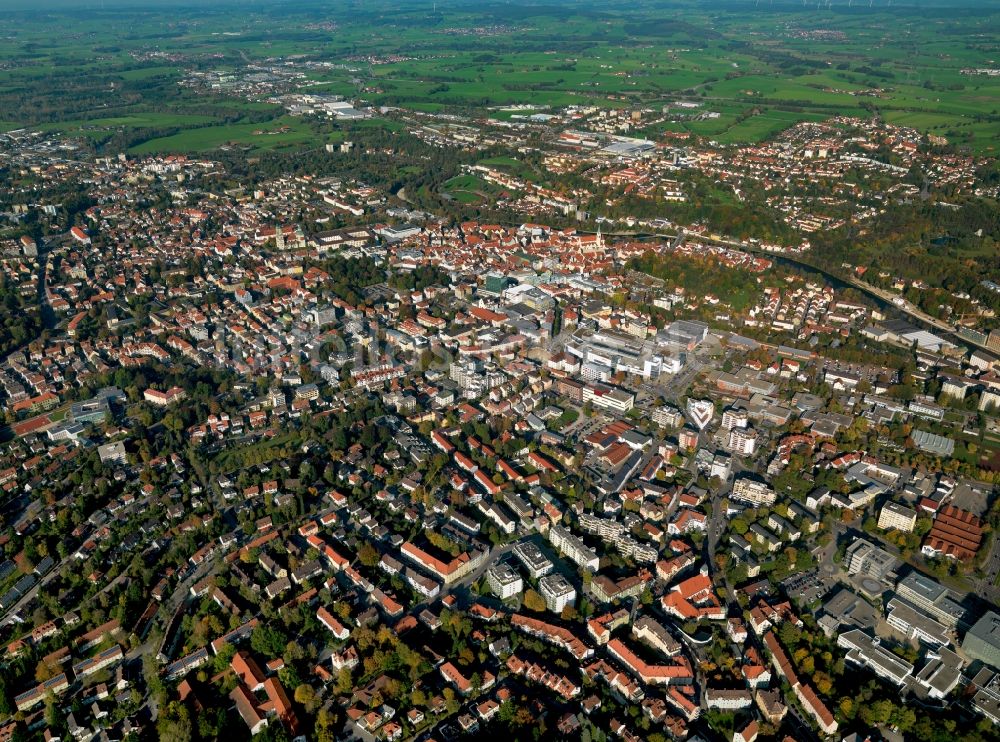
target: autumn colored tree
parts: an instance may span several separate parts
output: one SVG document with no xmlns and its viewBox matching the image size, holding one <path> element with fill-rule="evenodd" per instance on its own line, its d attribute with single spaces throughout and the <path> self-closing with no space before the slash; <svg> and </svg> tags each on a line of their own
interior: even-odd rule
<svg viewBox="0 0 1000 742">
<path fill-rule="evenodd" d="M 523 604 L 526 609 L 535 612 L 541 612 L 546 610 L 546 606 L 544 598 L 539 593 L 533 589 L 528 589 L 524 594 Z"/>
</svg>

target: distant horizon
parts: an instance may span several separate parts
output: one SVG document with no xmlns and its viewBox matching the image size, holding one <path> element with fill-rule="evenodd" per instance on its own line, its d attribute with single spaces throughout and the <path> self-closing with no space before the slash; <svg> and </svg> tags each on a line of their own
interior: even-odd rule
<svg viewBox="0 0 1000 742">
<path fill-rule="evenodd" d="M 325 6 L 334 9 L 359 4 L 359 0 L 309 0 L 294 2 L 286 0 L 42 0 L 0 0 L 0 10 L 48 12 L 107 9 L 135 10 L 173 8 L 196 8 L 217 9 L 221 6 L 253 8 L 287 5 L 293 8 L 319 8 Z M 830 0 L 829 5 L 826 0 L 727 0 L 718 3 L 713 0 L 651 0 L 650 5 L 671 6 L 710 5 L 716 10 L 756 8 L 762 11 L 787 8 L 791 10 L 836 10 L 852 8 L 856 10 L 888 10 L 941 8 L 988 9 L 1000 9 L 1000 0 L 876 0 L 869 6 L 869 0 Z M 595 0 L 508 0 L 484 3 L 472 0 L 396 0 L 385 5 L 409 7 L 420 6 L 436 6 L 438 10 L 472 8 L 481 9 L 485 6 L 494 5 L 537 7 L 602 5 Z"/>
</svg>

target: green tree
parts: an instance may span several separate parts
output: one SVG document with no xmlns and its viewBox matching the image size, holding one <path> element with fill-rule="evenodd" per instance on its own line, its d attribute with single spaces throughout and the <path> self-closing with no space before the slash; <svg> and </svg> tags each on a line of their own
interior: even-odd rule
<svg viewBox="0 0 1000 742">
<path fill-rule="evenodd" d="M 338 673 L 337 677 L 336 690 L 339 695 L 348 695 L 353 689 L 353 683 L 352 674 L 350 668 L 344 667 Z"/>
<path fill-rule="evenodd" d="M 251 646 L 255 652 L 262 654 L 270 658 L 282 656 L 288 642 L 288 637 L 283 631 L 270 625 L 260 625 L 251 633 Z"/>
<path fill-rule="evenodd" d="M 0 714 L 6 717 L 12 715 L 16 710 L 12 702 L 8 686 L 7 676 L 0 673 Z"/>
<path fill-rule="evenodd" d="M 161 707 L 160 714 L 157 720 L 157 732 L 161 742 L 189 742 L 192 738 L 192 725 L 187 707 L 179 701 L 172 701 L 165 707 Z"/>
</svg>

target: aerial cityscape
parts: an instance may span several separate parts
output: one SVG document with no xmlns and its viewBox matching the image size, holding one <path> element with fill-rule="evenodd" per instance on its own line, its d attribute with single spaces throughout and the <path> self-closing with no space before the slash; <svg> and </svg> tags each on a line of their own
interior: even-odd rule
<svg viewBox="0 0 1000 742">
<path fill-rule="evenodd" d="M 507 0 L 179 0 L 10 0 L 0 30 L 0 741 L 456 742 L 481 739 L 658 742 L 984 742 L 1000 739 L 1000 88 L 1000 3 L 989 0 Z"/>
</svg>

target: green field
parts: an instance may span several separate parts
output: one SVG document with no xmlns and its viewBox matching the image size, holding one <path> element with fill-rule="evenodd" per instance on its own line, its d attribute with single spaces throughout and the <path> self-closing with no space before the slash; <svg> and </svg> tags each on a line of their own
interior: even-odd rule
<svg viewBox="0 0 1000 742">
<path fill-rule="evenodd" d="M 484 197 L 496 193 L 496 187 L 476 176 L 469 174 L 462 174 L 454 177 L 446 181 L 443 186 L 443 191 L 452 198 L 462 204 L 473 205 L 483 203 Z"/>
<path fill-rule="evenodd" d="M 237 124 L 191 128 L 170 136 L 149 140 L 128 150 L 134 154 L 146 154 L 162 152 L 200 152 L 215 149 L 226 145 L 250 147 L 254 149 L 275 149 L 298 145 L 316 147 L 323 143 L 301 120 L 288 117 L 263 124 Z"/>
<path fill-rule="evenodd" d="M 540 177 L 529 165 L 522 161 L 513 157 L 507 156 L 498 156 L 480 160 L 478 164 L 506 172 L 510 174 L 528 181 L 537 181 Z"/>
<path fill-rule="evenodd" d="M 138 113 L 124 116 L 60 122 L 55 124 L 47 124 L 37 127 L 42 130 L 72 133 L 88 130 L 102 130 L 124 128 L 166 127 L 181 127 L 198 126 L 213 123 L 217 120 L 209 116 L 162 113 Z"/>
<path fill-rule="evenodd" d="M 463 190 L 456 190 L 454 189 L 448 194 L 461 204 L 470 205 L 475 205 L 483 202 L 483 198 L 474 193 Z"/>
<path fill-rule="evenodd" d="M 640 0 L 626 5 L 577 0 L 562 6 L 445 2 L 436 10 L 417 0 L 352 2 L 347 13 L 336 14 L 336 32 L 315 25 L 330 20 L 329 8 L 314 0 L 293 7 L 249 6 L 236 13 L 202 11 L 192 7 L 37 12 L 21 8 L 0 19 L 0 108 L 7 127 L 32 126 L 92 140 L 98 147 L 121 146 L 123 139 L 104 135 L 115 128 L 139 134 L 125 139 L 131 151 L 204 150 L 229 143 L 263 149 L 317 145 L 317 140 L 300 126 L 262 138 L 252 132 L 285 124 L 281 109 L 266 102 L 267 94 L 205 90 L 186 82 L 193 73 L 220 72 L 240 77 L 251 66 L 293 59 L 299 81 L 289 86 L 423 112 L 483 117 L 485 108 L 528 103 L 553 109 L 569 105 L 661 107 L 679 99 L 697 100 L 718 119 L 665 121 L 651 132 L 685 132 L 725 143 L 757 142 L 798 121 L 825 119 L 835 115 L 874 116 L 939 135 L 974 152 L 992 152 L 1000 135 L 1000 78 L 963 74 L 965 68 L 992 67 L 1000 54 L 998 4 L 940 0 L 927 7 L 868 7 L 839 0 L 819 9 L 791 2 L 705 4 L 694 0 Z M 54 21 L 74 32 L 51 34 Z M 493 111 L 493 119 L 509 118 L 510 113 Z"/>
</svg>

